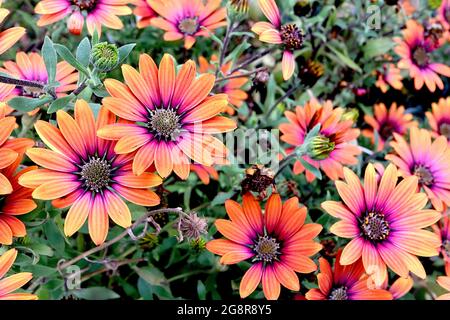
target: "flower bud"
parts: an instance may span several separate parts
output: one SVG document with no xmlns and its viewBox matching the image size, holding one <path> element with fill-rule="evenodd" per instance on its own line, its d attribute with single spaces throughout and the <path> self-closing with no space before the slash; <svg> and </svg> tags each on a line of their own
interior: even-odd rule
<svg viewBox="0 0 450 320">
<path fill-rule="evenodd" d="M 83 27 L 84 23 L 84 18 L 80 11 L 75 11 L 69 18 L 67 22 L 67 27 L 68 25 L 69 32 L 75 35 L 80 35 L 82 32 Z"/>
<path fill-rule="evenodd" d="M 311 159 L 316 160 L 322 160 L 328 158 L 329 154 L 333 151 L 335 147 L 335 143 L 331 141 L 330 140 L 330 139 L 324 136 L 320 135 L 313 137 L 309 143 L 307 147 L 307 154 Z"/>
<path fill-rule="evenodd" d="M 92 48 L 91 55 L 91 61 L 98 71 L 103 72 L 108 72 L 112 70 L 117 66 L 119 59 L 119 53 L 118 49 L 115 44 L 110 44 L 106 42 L 102 42 L 97 44 Z"/>
<path fill-rule="evenodd" d="M 348 109 L 347 110 L 342 116 L 341 119 L 343 121 L 347 121 L 352 120 L 350 121 L 356 122 L 357 121 L 359 117 L 359 113 L 358 109 L 352 108 Z"/>
<path fill-rule="evenodd" d="M 190 243 L 191 248 L 197 253 L 200 253 L 206 249 L 206 241 L 202 238 L 199 238 L 192 240 Z"/>
</svg>

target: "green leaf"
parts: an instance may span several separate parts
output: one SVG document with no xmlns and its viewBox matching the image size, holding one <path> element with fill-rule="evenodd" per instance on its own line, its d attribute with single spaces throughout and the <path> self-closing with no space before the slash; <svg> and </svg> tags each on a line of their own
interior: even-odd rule
<svg viewBox="0 0 450 320">
<path fill-rule="evenodd" d="M 72 99 L 76 97 L 72 94 L 65 96 L 57 99 L 52 102 L 49 107 L 47 111 L 48 114 L 53 113 L 57 111 L 66 107 L 72 100 Z"/>
<path fill-rule="evenodd" d="M 151 267 L 137 268 L 138 267 L 133 268 L 139 276 L 140 277 L 145 281 L 150 284 L 156 286 L 166 285 L 167 283 L 163 273 L 158 269 L 152 266 Z"/>
<path fill-rule="evenodd" d="M 29 112 L 46 104 L 52 101 L 54 99 L 53 98 L 49 96 L 45 96 L 41 98 L 16 97 L 8 101 L 8 105 L 12 108 L 19 111 L 25 112 Z"/>
<path fill-rule="evenodd" d="M 219 192 L 216 196 L 212 201 L 210 205 L 212 207 L 223 204 L 228 199 L 230 199 L 235 192 L 233 191 L 229 191 L 231 192 Z"/>
<path fill-rule="evenodd" d="M 56 76 L 57 56 L 52 40 L 48 37 L 46 36 L 44 40 L 44 43 L 42 49 L 42 55 L 46 68 L 48 76 L 48 83 L 51 83 L 55 81 Z"/>
<path fill-rule="evenodd" d="M 197 285 L 197 290 L 198 296 L 200 300 L 206 300 L 206 288 L 202 281 L 200 280 L 198 280 Z"/>
<path fill-rule="evenodd" d="M 79 44 L 76 51 L 76 58 L 83 66 L 88 67 L 90 62 L 91 46 L 89 39 L 86 36 Z"/>
<path fill-rule="evenodd" d="M 351 59 L 345 54 L 341 52 L 335 48 L 330 45 L 327 45 L 328 48 L 335 54 L 338 59 L 335 61 L 341 64 L 343 64 L 356 71 L 360 73 L 362 73 L 362 69 Z"/>
<path fill-rule="evenodd" d="M 46 245 L 41 243 L 34 243 L 29 246 L 36 254 L 41 255 L 48 256 L 50 257 L 54 255 L 54 253 L 53 249 Z"/>
<path fill-rule="evenodd" d="M 64 252 L 65 246 L 65 242 L 64 237 L 61 232 L 61 231 L 53 220 L 49 220 L 48 222 L 44 224 L 43 229 L 45 233 L 47 239 L 52 248 L 54 248 L 59 254 L 63 254 Z"/>
<path fill-rule="evenodd" d="M 27 271 L 31 272 L 32 273 L 34 278 L 43 277 L 47 277 L 57 272 L 57 269 L 53 267 L 51 267 L 40 265 L 32 265 Z"/>
<path fill-rule="evenodd" d="M 117 299 L 121 297 L 115 292 L 110 289 L 102 287 L 89 287 L 91 288 L 80 289 L 71 291 L 71 293 L 77 297 L 77 298 L 87 300 L 106 300 Z"/>
<path fill-rule="evenodd" d="M 382 38 L 370 39 L 363 48 L 364 56 L 365 59 L 370 59 L 375 57 L 380 56 L 386 53 L 394 47 L 395 43 L 389 38 L 384 38 L 386 37 Z"/>
<path fill-rule="evenodd" d="M 89 77 L 89 72 L 84 65 L 80 63 L 70 51 L 68 48 L 62 45 L 58 44 L 54 44 L 54 47 L 59 56 L 67 62 L 72 66 L 79 71 L 84 73 L 85 75 Z"/>
<path fill-rule="evenodd" d="M 129 55 L 136 45 L 135 43 L 131 43 L 118 48 L 119 54 L 118 66 L 122 64 L 126 59 Z"/>
</svg>

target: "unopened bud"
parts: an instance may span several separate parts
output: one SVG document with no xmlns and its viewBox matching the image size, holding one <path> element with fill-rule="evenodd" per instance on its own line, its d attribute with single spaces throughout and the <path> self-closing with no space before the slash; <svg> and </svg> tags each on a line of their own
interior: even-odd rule
<svg viewBox="0 0 450 320">
<path fill-rule="evenodd" d="M 358 120 L 359 116 L 359 112 L 358 109 L 352 108 L 348 109 L 347 110 L 342 116 L 341 119 L 343 121 L 348 121 L 350 120 L 354 122 Z"/>
<path fill-rule="evenodd" d="M 198 253 L 200 253 L 206 249 L 206 241 L 202 238 L 198 238 L 193 240 L 190 242 L 191 249 Z"/>
<path fill-rule="evenodd" d="M 117 66 L 119 59 L 119 53 L 118 49 L 115 44 L 110 44 L 106 42 L 96 44 L 92 49 L 91 54 L 91 61 L 98 71 L 103 72 L 108 72 L 112 70 Z"/>
<path fill-rule="evenodd" d="M 335 143 L 331 141 L 330 140 L 330 139 L 324 136 L 320 135 L 319 135 L 315 137 L 309 142 L 309 143 L 307 147 L 307 154 L 311 159 L 316 160 L 322 160 L 327 158 L 334 149 L 335 147 Z"/>
</svg>

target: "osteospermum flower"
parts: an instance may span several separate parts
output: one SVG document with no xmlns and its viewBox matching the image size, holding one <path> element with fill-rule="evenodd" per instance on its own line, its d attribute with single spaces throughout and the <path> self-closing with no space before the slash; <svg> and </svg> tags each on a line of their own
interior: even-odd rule
<svg viewBox="0 0 450 320">
<path fill-rule="evenodd" d="M 432 227 L 437 236 L 441 239 L 442 243 L 440 252 L 444 260 L 445 266 L 446 274 L 450 275 L 450 217 L 449 219 L 450 210 L 447 208 L 443 215 L 442 219 L 437 224 Z"/>
<path fill-rule="evenodd" d="M 37 53 L 30 53 L 18 52 L 16 55 L 16 61 L 5 61 L 0 71 L 17 79 L 39 82 L 43 84 L 48 84 L 48 76 L 44 61 L 41 55 Z M 64 61 L 57 63 L 55 81 L 59 82 L 60 85 L 55 90 L 58 97 L 60 97 L 66 94 L 66 92 L 74 90 L 77 86 L 78 76 L 78 72 L 71 65 Z M 42 90 L 29 87 L 15 87 L 4 99 L 8 99 L 17 96 L 36 98 L 42 94 Z M 8 92 L 11 88 L 11 85 L 7 84 L 0 84 L 0 91 L 4 91 Z M 12 111 L 12 109 L 8 107 L 8 111 Z M 7 102 L 7 100 L 2 101 Z"/>
<path fill-rule="evenodd" d="M 372 143 L 375 143 L 375 132 L 377 132 L 378 138 L 378 151 L 380 151 L 384 148 L 385 142 L 393 136 L 393 133 L 397 133 L 403 136 L 411 126 L 417 126 L 417 122 L 413 120 L 413 114 L 405 114 L 405 108 L 402 106 L 397 107 L 395 101 L 388 110 L 383 103 L 378 104 L 374 106 L 374 116 L 366 115 L 364 117 L 365 122 L 369 124 L 373 128 L 370 130 L 363 130 L 362 134 L 372 139 Z"/>
<path fill-rule="evenodd" d="M 276 3 L 275 0 L 258 0 L 259 7 L 270 22 L 256 22 L 252 28 L 252 31 L 259 35 L 259 40 L 268 43 L 282 45 L 283 49 L 282 68 L 284 81 L 290 79 L 294 73 L 296 64 L 295 61 L 294 52 L 302 47 L 303 45 L 304 38 L 302 30 L 295 24 L 291 23 L 283 25 L 282 26 L 281 15 Z"/>
<path fill-rule="evenodd" d="M 136 6 L 133 11 L 134 15 L 138 17 L 137 26 L 139 28 L 143 28 L 147 27 L 151 25 L 151 20 L 158 15 L 155 12 L 151 7 L 148 1 L 149 0 L 134 0 L 134 5 Z"/>
<path fill-rule="evenodd" d="M 352 128 L 353 120 L 341 120 L 344 110 L 341 108 L 333 108 L 331 100 L 321 104 L 314 99 L 306 103 L 304 107 L 297 106 L 295 113 L 290 111 L 286 111 L 285 115 L 289 123 L 280 124 L 279 128 L 282 133 L 281 139 L 287 143 L 296 147 L 302 145 L 306 136 L 316 125 L 321 124 L 320 132 L 316 139 L 321 141 L 319 145 L 323 146 L 304 156 L 304 160 L 317 168 L 321 168 L 330 179 L 335 180 L 343 176 L 342 169 L 344 165 L 353 165 L 357 164 L 357 157 L 361 152 L 357 145 L 352 144 L 359 135 L 360 130 Z M 294 174 L 300 174 L 305 171 L 304 166 L 298 160 L 294 165 Z M 306 170 L 306 179 L 310 182 L 316 178 L 312 172 Z"/>
<path fill-rule="evenodd" d="M 92 35 L 95 29 L 100 34 L 103 26 L 113 29 L 123 29 L 123 24 L 118 16 L 128 15 L 133 12 L 127 5 L 131 0 L 42 0 L 35 6 L 35 13 L 42 15 L 36 24 L 40 27 L 45 26 L 62 20 L 68 16 L 67 23 L 67 27 L 72 34 L 81 35 L 85 21 L 88 32 Z"/>
<path fill-rule="evenodd" d="M 397 46 L 393 49 L 400 57 L 400 61 L 397 63 L 399 68 L 409 70 L 410 75 L 414 80 L 415 89 L 419 90 L 423 87 L 424 83 L 432 93 L 436 90 L 436 86 L 442 90 L 444 85 L 438 74 L 450 77 L 450 67 L 440 63 L 436 63 L 431 61 L 430 53 L 435 49 L 426 42 L 424 35 L 424 27 L 414 20 L 409 20 L 406 25 L 406 29 L 402 31 L 403 35 L 403 39 L 396 38 Z"/>
<path fill-rule="evenodd" d="M 322 208 L 332 216 L 341 220 L 331 226 L 330 231 L 337 236 L 352 239 L 344 248 L 339 261 L 341 265 L 349 265 L 355 262 L 361 257 L 365 271 L 370 275 L 376 286 L 382 285 L 387 276 L 387 267 L 397 274 L 404 278 L 408 276 L 410 271 L 425 280 L 426 275 L 425 271 L 417 256 L 429 257 L 439 255 L 440 240 L 434 233 L 422 229 L 436 223 L 441 215 L 438 211 L 422 209 L 428 204 L 426 194 L 417 192 L 418 184 L 418 178 L 414 176 L 408 177 L 397 184 L 398 178 L 398 170 L 392 163 L 387 167 L 379 183 L 377 183 L 375 169 L 371 163 L 366 168 L 363 185 L 356 175 L 349 168 L 344 168 L 345 181 L 336 181 L 336 188 L 343 202 L 329 201 L 322 203 Z"/>
<path fill-rule="evenodd" d="M 248 94 L 242 89 L 249 81 L 248 77 L 238 77 L 226 81 L 220 84 L 222 85 L 220 91 L 228 95 L 229 101 L 230 104 L 238 108 L 241 107 L 244 102 L 248 97 Z M 203 57 L 199 57 L 199 71 L 202 73 L 206 73 L 217 70 L 214 64 L 218 62 L 218 57 L 215 55 L 211 55 L 211 63 L 208 62 L 207 59 Z M 233 66 L 231 61 L 222 66 L 221 69 L 222 74 L 226 76 L 238 76 L 243 74 L 239 71 L 231 73 L 230 72 Z M 233 115 L 236 111 L 229 105 L 226 110 L 227 114 Z"/>
<path fill-rule="evenodd" d="M 321 250 L 322 246 L 312 240 L 321 232 L 322 226 L 318 224 L 304 224 L 307 213 L 306 207 L 299 208 L 298 198 L 291 198 L 283 204 L 279 195 L 275 193 L 271 195 L 266 204 L 264 215 L 259 204 L 252 194 L 248 193 L 243 196 L 243 206 L 234 201 L 228 199 L 225 204 L 226 210 L 231 220 L 218 219 L 215 224 L 219 232 L 228 239 L 215 239 L 207 243 L 207 249 L 212 252 L 221 256 L 221 264 L 234 264 L 246 260 L 253 264 L 243 277 L 240 286 L 240 296 L 244 298 L 250 295 L 258 286 L 261 281 L 265 298 L 273 300 L 278 299 L 280 292 L 280 284 L 291 290 L 298 291 L 300 287 L 299 279 L 295 272 L 308 273 L 315 271 L 318 267 L 309 257 Z"/>
<path fill-rule="evenodd" d="M 184 39 L 184 48 L 189 49 L 194 45 L 197 37 L 209 37 L 209 32 L 213 31 L 216 29 L 227 25 L 226 18 L 226 8 L 221 7 L 221 0 L 208 0 L 204 1 L 200 0 L 147 0 L 152 8 L 161 17 L 152 18 L 152 25 L 165 31 L 164 38 L 165 41 L 174 41 Z"/>
<path fill-rule="evenodd" d="M 369 286 L 370 283 L 364 269 L 361 259 L 350 265 L 341 265 L 339 261 L 342 253 L 342 249 L 340 249 L 336 257 L 333 271 L 330 264 L 325 258 L 319 258 L 320 272 L 317 276 L 319 288 L 310 289 L 305 295 L 307 300 L 392 300 L 392 295 L 389 291 L 382 289 L 374 289 Z"/>
<path fill-rule="evenodd" d="M 25 28 L 21 27 L 13 27 L 8 29 L 7 29 L 0 32 L 0 54 L 2 54 L 9 49 L 20 40 L 20 39 L 26 32 Z M 4 19 L 9 15 L 9 10 L 2 8 L 0 8 L 0 24 L 3 23 Z M 3 1 L 1 0 L 0 1 L 0 5 L 1 7 Z"/>
<path fill-rule="evenodd" d="M 405 138 L 399 135 L 394 133 L 395 140 L 390 143 L 396 154 L 389 154 L 385 157 L 399 168 L 399 173 L 404 177 L 417 176 L 419 180 L 419 187 L 423 188 L 434 206 L 439 211 L 443 211 L 443 203 L 450 205 L 450 168 L 448 164 L 450 163 L 450 150 L 445 136 L 440 136 L 432 142 L 431 135 L 429 131 L 412 127 L 410 130 L 410 143 L 406 142 Z"/>
<path fill-rule="evenodd" d="M 140 72 L 128 65 L 123 65 L 122 68 L 125 84 L 109 78 L 105 82 L 105 86 L 111 96 L 103 99 L 104 106 L 119 117 L 132 122 L 127 124 L 115 124 L 107 126 L 98 131 L 99 136 L 105 139 L 118 140 L 115 151 L 120 154 L 126 154 L 137 151 L 133 163 L 133 172 L 138 176 L 154 163 L 157 171 L 162 177 L 168 177 L 173 170 L 179 177 L 185 179 L 189 176 L 191 159 L 198 164 L 209 166 L 216 162 L 215 158 L 226 158 L 227 150 L 223 143 L 211 135 L 234 130 L 236 126 L 235 122 L 230 119 L 218 115 L 228 106 L 227 95 L 223 94 L 209 95 L 215 83 L 215 75 L 203 74 L 196 78 L 196 67 L 194 61 L 189 61 L 181 66 L 177 74 L 173 57 L 167 54 L 163 58 L 158 68 L 150 56 L 143 53 L 140 57 L 139 66 Z"/>
<path fill-rule="evenodd" d="M 30 167 L 17 172 L 17 170 L 22 160 L 22 156 L 19 156 L 15 162 L 7 168 L 0 170 L 0 173 L 8 179 L 13 191 L 4 195 L 0 195 L 0 244 L 7 245 L 11 245 L 12 243 L 13 237 L 24 237 L 26 234 L 26 229 L 24 224 L 15 216 L 23 215 L 33 211 L 37 206 L 31 196 L 33 190 L 22 186 L 18 183 L 18 179 L 27 172 L 36 169 L 36 167 Z"/>
<path fill-rule="evenodd" d="M 123 199 L 142 206 L 154 206 L 160 203 L 159 197 L 148 188 L 161 184 L 162 180 L 157 176 L 151 173 L 144 173 L 138 177 L 131 172 L 131 164 L 132 156 L 117 155 L 114 151 L 115 143 L 97 137 L 95 132 L 98 128 L 115 122 L 115 117 L 106 108 L 101 108 L 96 122 L 93 112 L 85 100 L 77 100 L 75 107 L 75 119 L 63 110 L 57 111 L 57 121 L 59 129 L 45 121 L 39 121 L 35 124 L 35 128 L 41 139 L 51 149 L 33 148 L 27 151 L 28 158 L 44 168 L 31 171 L 21 176 L 19 180 L 21 185 L 35 189 L 32 194 L 35 199 L 48 200 L 53 200 L 52 204 L 58 208 L 70 207 L 65 220 L 64 231 L 67 236 L 71 236 L 80 229 L 87 218 L 90 235 L 95 244 L 99 245 L 104 242 L 108 232 L 109 221 L 108 216 L 117 224 L 125 228 L 131 226 L 131 214 Z"/>
<path fill-rule="evenodd" d="M 217 171 L 214 167 L 205 166 L 197 164 L 193 164 L 190 166 L 190 170 L 194 172 L 205 185 L 209 185 L 211 179 L 215 180 L 219 180 L 219 175 Z"/>
<path fill-rule="evenodd" d="M 432 130 L 432 135 L 436 138 L 441 135 L 446 137 L 448 142 L 450 143 L 450 97 L 445 98 L 441 98 L 437 103 L 432 103 L 432 112 L 426 112 L 426 116 L 428 120 L 430 126 Z"/>
<path fill-rule="evenodd" d="M 36 295 L 28 293 L 13 293 L 27 283 L 32 279 L 32 274 L 28 272 L 19 273 L 6 277 L 5 276 L 12 266 L 17 256 L 17 249 L 11 249 L 6 252 L 0 257 L 0 300 L 36 300 L 38 299 Z"/>
<path fill-rule="evenodd" d="M 446 290 L 449 291 L 449 292 L 438 297 L 437 300 L 450 300 L 450 276 L 441 276 L 437 278 L 437 283 Z"/>
<path fill-rule="evenodd" d="M 397 90 L 401 90 L 403 87 L 401 71 L 394 64 L 390 64 L 386 67 L 385 65 L 383 68 L 383 72 L 378 75 L 378 78 L 375 84 L 383 93 L 387 92 L 389 88 L 389 86 Z"/>
</svg>

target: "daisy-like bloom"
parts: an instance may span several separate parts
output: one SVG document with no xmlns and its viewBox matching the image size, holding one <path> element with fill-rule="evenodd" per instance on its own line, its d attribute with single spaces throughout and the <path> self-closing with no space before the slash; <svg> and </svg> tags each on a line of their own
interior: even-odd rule
<svg viewBox="0 0 450 320">
<path fill-rule="evenodd" d="M 37 53 L 30 53 L 18 52 L 16 55 L 16 61 L 5 61 L 0 71 L 9 75 L 17 79 L 39 82 L 43 84 L 47 84 L 48 80 L 47 72 L 44 61 L 41 55 Z M 64 96 L 67 92 L 72 91 L 77 87 L 78 73 L 72 66 L 65 61 L 62 61 L 57 64 L 55 80 L 61 84 L 56 89 L 56 93 L 58 97 Z M 18 96 L 29 97 L 34 98 L 38 97 L 42 94 L 42 90 L 28 87 L 17 87 L 10 91 L 11 87 L 9 84 L 0 84 L 0 92 L 9 92 L 2 102 L 7 102 L 7 99 Z M 12 109 L 8 107 L 7 111 L 11 113 Z"/>
<path fill-rule="evenodd" d="M 432 135 L 436 138 L 441 135 L 446 137 L 450 145 L 450 97 L 445 98 L 441 98 L 437 103 L 432 103 L 432 112 L 426 112 L 426 116 L 428 120 L 430 126 L 432 130 Z"/>
<path fill-rule="evenodd" d="M 137 25 L 138 28 L 143 28 L 147 27 L 151 25 L 151 19 L 157 16 L 157 15 L 148 2 L 148 0 L 134 0 L 134 5 L 136 6 L 133 11 L 134 15 L 138 18 Z"/>
<path fill-rule="evenodd" d="M 399 68 L 409 70 L 410 75 L 414 80 L 415 89 L 419 90 L 423 87 L 424 83 L 432 93 L 436 90 L 436 85 L 441 91 L 444 87 L 444 84 L 438 74 L 450 77 L 450 67 L 444 64 L 432 62 L 431 60 L 430 53 L 435 49 L 429 45 L 424 36 L 424 27 L 414 20 L 409 20 L 406 25 L 406 29 L 402 30 L 403 38 L 404 39 L 396 38 L 397 46 L 393 49 L 400 57 L 400 61 L 397 63 Z"/>
<path fill-rule="evenodd" d="M 382 67 L 384 68 L 383 72 L 378 75 L 378 78 L 375 84 L 383 93 L 384 93 L 388 92 L 389 86 L 397 90 L 401 90 L 403 87 L 401 71 L 394 64 L 390 64 L 387 66 Z"/>
<path fill-rule="evenodd" d="M 36 295 L 28 293 L 13 293 L 27 283 L 32 279 L 32 274 L 28 272 L 24 272 L 5 277 L 6 273 L 10 270 L 17 256 L 17 249 L 11 249 L 6 252 L 0 257 L 0 300 L 36 300 L 38 299 Z"/>
<path fill-rule="evenodd" d="M 306 299 L 311 300 L 392 300 L 392 295 L 389 291 L 382 289 L 374 289 L 369 286 L 370 283 L 369 278 L 366 274 L 361 259 L 350 265 L 341 265 L 339 261 L 342 253 L 342 249 L 340 249 L 337 255 L 333 271 L 329 262 L 324 258 L 319 258 L 320 272 L 317 276 L 319 288 L 310 289 L 306 294 Z"/>
<path fill-rule="evenodd" d="M 450 217 L 449 219 L 450 210 L 447 208 L 443 215 L 442 219 L 437 224 L 432 227 L 434 231 L 441 240 L 442 242 L 441 248 L 440 252 L 445 262 L 445 266 L 446 274 L 450 275 Z"/>
<path fill-rule="evenodd" d="M 222 86 L 220 90 L 223 93 L 227 94 L 229 99 L 229 103 L 237 108 L 241 107 L 244 102 L 248 97 L 248 94 L 242 89 L 249 81 L 248 77 L 240 77 L 238 78 L 234 78 L 221 83 Z M 199 57 L 199 71 L 202 73 L 206 73 L 217 70 L 213 62 L 218 62 L 218 58 L 216 55 L 212 55 L 210 64 L 207 59 L 203 57 Z M 224 76 L 238 76 L 242 74 L 241 72 L 237 71 L 231 74 L 230 72 L 233 66 L 231 61 L 221 66 L 221 71 Z M 233 115 L 236 111 L 229 105 L 226 110 L 227 114 Z"/>
<path fill-rule="evenodd" d="M 281 139 L 287 143 L 296 147 L 302 145 L 306 136 L 316 125 L 321 124 L 319 135 L 316 139 L 321 141 L 321 148 L 309 156 L 304 156 L 304 160 L 317 168 L 320 168 L 330 179 L 335 180 L 343 176 L 343 165 L 356 165 L 358 160 L 356 158 L 361 152 L 357 145 L 352 144 L 360 134 L 360 130 L 352 128 L 353 122 L 352 120 L 343 121 L 341 118 L 345 111 L 341 108 L 333 108 L 331 100 L 321 104 L 315 99 L 306 103 L 304 107 L 297 106 L 295 113 L 290 111 L 286 111 L 285 115 L 289 122 L 280 125 L 279 129 L 282 133 Z M 301 162 L 297 161 L 294 165 L 294 174 L 299 174 L 304 173 L 305 169 Z M 312 172 L 306 170 L 306 178 L 310 182 L 316 178 Z"/>
<path fill-rule="evenodd" d="M 205 166 L 197 164 L 191 164 L 190 169 L 192 171 L 199 177 L 203 184 L 208 185 L 209 185 L 211 179 L 216 180 L 216 182 L 219 178 L 219 175 L 217 171 L 214 167 Z"/>
<path fill-rule="evenodd" d="M 417 176 L 419 180 L 419 187 L 423 188 L 436 210 L 443 212 L 443 204 L 450 205 L 450 168 L 448 165 L 450 162 L 450 149 L 445 136 L 440 136 L 432 142 L 431 134 L 428 130 L 412 127 L 410 130 L 410 143 L 406 142 L 405 138 L 395 133 L 394 134 L 395 141 L 390 143 L 396 154 L 387 154 L 386 159 L 398 166 L 401 177 Z"/>
<path fill-rule="evenodd" d="M 217 114 L 224 112 L 228 104 L 227 94 L 209 95 L 215 83 L 215 75 L 203 74 L 196 78 L 196 67 L 194 61 L 188 61 L 176 71 L 174 58 L 166 53 L 158 68 L 150 56 L 143 53 L 140 57 L 139 66 L 140 72 L 128 65 L 123 65 L 122 68 L 125 84 L 113 79 L 106 79 L 105 86 L 111 96 L 103 99 L 104 106 L 119 117 L 131 122 L 127 124 L 115 124 L 104 127 L 98 131 L 99 136 L 105 139 L 118 140 L 115 150 L 118 154 L 127 154 L 137 151 L 133 163 L 133 172 L 138 176 L 154 163 L 157 171 L 164 179 L 174 171 L 181 179 L 187 179 L 190 171 L 191 158 L 195 163 L 210 166 L 227 156 L 227 150 L 223 143 L 211 135 L 234 130 L 237 124 L 232 120 Z"/>
<path fill-rule="evenodd" d="M 160 203 L 159 197 L 148 188 L 161 184 L 162 180 L 157 176 L 151 173 L 144 173 L 138 177 L 133 174 L 131 170 L 132 155 L 117 155 L 114 151 L 115 143 L 97 137 L 96 132 L 98 128 L 115 122 L 115 116 L 106 109 L 101 107 L 97 120 L 95 120 L 93 112 L 85 100 L 77 100 L 75 107 L 75 119 L 63 110 L 57 111 L 57 121 L 59 129 L 45 121 L 39 121 L 35 124 L 35 128 L 42 141 L 51 149 L 33 148 L 27 151 L 28 158 L 44 168 L 25 173 L 19 179 L 19 183 L 24 186 L 35 189 L 32 194 L 35 199 L 46 200 L 53 200 L 52 204 L 58 208 L 70 207 L 65 220 L 64 231 L 67 236 L 71 236 L 82 227 L 87 218 L 89 230 L 93 242 L 97 245 L 103 244 L 107 235 L 109 225 L 108 216 L 117 224 L 125 228 L 131 226 L 131 214 L 122 197 L 130 202 L 143 206 L 154 206 Z"/>
<path fill-rule="evenodd" d="M 427 205 L 427 194 L 417 192 L 418 188 L 418 178 L 414 176 L 408 177 L 397 184 L 398 178 L 398 170 L 392 163 L 387 167 L 379 183 L 377 182 L 375 169 L 371 163 L 366 168 L 363 185 L 358 177 L 349 168 L 344 168 L 345 181 L 336 181 L 336 188 L 343 202 L 329 201 L 322 203 L 322 208 L 332 216 L 341 220 L 331 226 L 330 231 L 340 237 L 352 239 L 344 248 L 339 261 L 340 265 L 350 265 L 362 257 L 362 262 L 365 270 L 377 287 L 382 285 L 387 277 L 387 267 L 400 276 L 404 278 L 408 277 L 410 271 L 425 280 L 426 275 L 425 271 L 417 256 L 429 257 L 438 255 L 441 242 L 439 238 L 432 232 L 423 229 L 437 222 L 441 215 L 439 211 L 422 209 Z"/>
<path fill-rule="evenodd" d="M 83 29 L 84 23 L 86 22 L 88 32 L 92 35 L 94 30 L 100 34 L 103 26 L 113 29 L 123 29 L 123 24 L 118 16 L 122 16 L 132 14 L 132 10 L 126 5 L 130 3 L 130 0 L 42 0 L 35 6 L 35 13 L 42 15 L 36 24 L 40 27 L 45 26 L 62 20 L 68 16 L 67 22 L 67 26 L 70 32 L 75 35 L 80 35 Z"/>
<path fill-rule="evenodd" d="M 276 3 L 275 0 L 258 0 L 259 7 L 270 22 L 259 22 L 255 23 L 251 30 L 259 36 L 260 41 L 268 43 L 282 45 L 283 49 L 282 68 L 284 81 L 290 79 L 294 73 L 296 65 L 294 54 L 296 50 L 300 49 L 303 45 L 304 38 L 302 30 L 295 24 L 291 23 L 283 25 L 282 26 L 281 15 Z"/>
<path fill-rule="evenodd" d="M 0 32 L 0 54 L 2 54 L 9 49 L 20 40 L 20 39 L 26 32 L 25 28 L 21 27 L 13 27 L 8 29 L 7 29 Z M 2 23 L 9 14 L 9 10 L 2 8 L 0 8 L 0 24 Z M 1 7 L 3 1 L 1 0 L 0 1 L 0 5 Z"/>
<path fill-rule="evenodd" d="M 197 37 L 209 37 L 209 32 L 213 31 L 216 29 L 227 25 L 226 18 L 226 8 L 221 7 L 221 0 L 148 0 L 148 2 L 153 10 L 160 16 L 152 19 L 152 25 L 165 31 L 164 38 L 165 41 L 174 41 L 184 39 L 184 48 L 191 49 L 195 42 Z"/>
<path fill-rule="evenodd" d="M 19 177 L 28 172 L 37 169 L 36 167 L 30 167 L 17 172 L 17 171 L 23 157 L 21 154 L 12 165 L 0 171 L 9 181 L 12 188 L 12 192 L 4 195 L 0 195 L 0 244 L 7 245 L 11 245 L 14 237 L 24 237 L 26 234 L 26 229 L 24 224 L 15 216 L 26 214 L 34 210 L 37 206 L 33 200 L 31 195 L 33 190 L 22 186 L 18 183 Z"/>
<path fill-rule="evenodd" d="M 374 116 L 366 115 L 364 117 L 365 122 L 371 126 L 372 130 L 363 130 L 362 133 L 367 137 L 371 138 L 372 143 L 375 143 L 375 136 L 374 132 L 377 132 L 379 138 L 378 141 L 378 151 L 380 151 L 384 148 L 385 142 L 393 136 L 393 133 L 397 133 L 403 136 L 411 126 L 417 126 L 417 122 L 413 120 L 413 114 L 405 114 L 405 109 L 403 106 L 399 106 L 394 102 L 388 110 L 383 103 L 378 104 L 374 106 Z"/>
<path fill-rule="evenodd" d="M 291 290 L 297 291 L 301 288 L 296 272 L 303 273 L 311 273 L 317 269 L 316 264 L 309 257 L 321 250 L 322 246 L 313 240 L 322 230 L 322 226 L 318 224 L 304 224 L 307 213 L 306 207 L 299 208 L 299 202 L 297 197 L 289 199 L 283 205 L 279 195 L 275 193 L 271 195 L 266 204 L 264 213 L 262 213 L 259 203 L 249 192 L 243 196 L 243 206 L 234 201 L 228 199 L 224 205 L 231 220 L 219 219 L 215 222 L 218 231 L 228 239 L 215 239 L 207 243 L 207 249 L 212 252 L 221 256 L 220 262 L 228 265 L 247 260 L 253 264 L 243 277 L 240 286 L 240 296 L 244 298 L 250 295 L 258 286 L 261 281 L 265 298 L 272 300 L 278 299 L 281 288 L 280 284 Z"/>
</svg>

